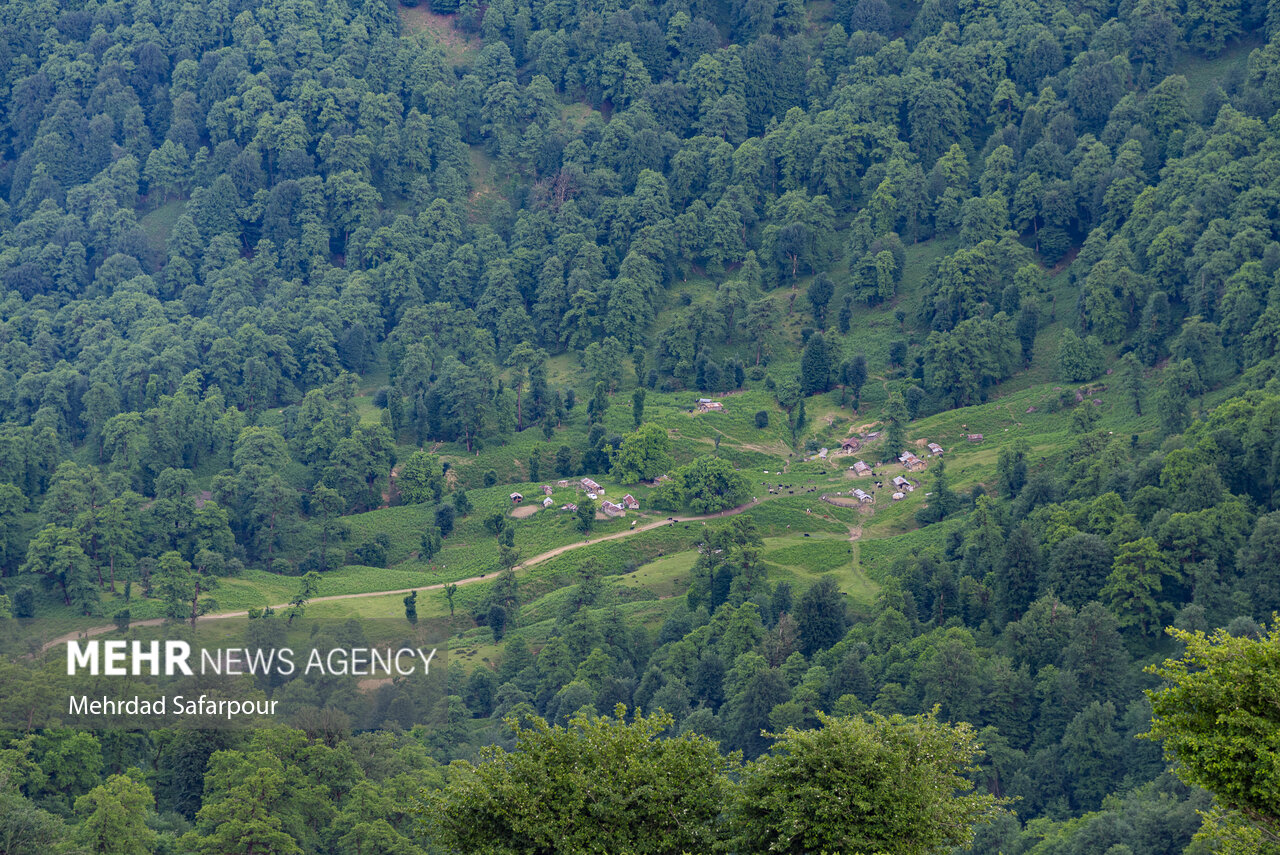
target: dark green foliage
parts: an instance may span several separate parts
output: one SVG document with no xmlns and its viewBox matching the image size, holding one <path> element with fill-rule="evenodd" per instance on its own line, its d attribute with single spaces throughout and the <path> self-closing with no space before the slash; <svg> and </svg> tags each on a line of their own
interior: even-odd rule
<svg viewBox="0 0 1280 855">
<path fill-rule="evenodd" d="M 455 510 L 453 505 L 446 503 L 437 508 L 435 515 L 435 527 L 439 530 L 441 537 L 448 537 L 453 530 L 455 518 Z"/>
<path fill-rule="evenodd" d="M 762 429 L 767 428 L 769 424 L 769 413 L 764 410 L 760 410 L 755 414 L 754 421 L 757 428 Z"/>
<path fill-rule="evenodd" d="M 866 358 L 864 354 L 858 354 L 852 359 L 841 364 L 839 371 L 839 380 L 843 390 L 851 391 L 853 400 L 852 406 L 857 409 L 859 404 L 861 391 L 867 379 L 867 369 Z"/>
<path fill-rule="evenodd" d="M 494 642 L 501 641 L 505 634 L 509 617 L 506 608 L 499 604 L 494 603 L 489 609 L 486 615 L 486 620 L 492 632 Z"/>
<path fill-rule="evenodd" d="M 389 534 L 379 533 L 374 539 L 362 545 L 355 550 L 354 555 L 356 563 L 377 567 L 387 567 L 388 551 L 391 543 Z"/>
<path fill-rule="evenodd" d="M 801 596 L 796 606 L 794 617 L 798 634 L 800 651 L 809 656 L 832 645 L 843 636 L 847 625 L 847 617 L 843 597 L 832 577 L 824 576 Z"/>
<path fill-rule="evenodd" d="M 819 332 L 810 336 L 802 354 L 801 363 L 800 386 L 804 395 L 812 395 L 827 391 L 830 386 L 830 378 L 832 370 L 830 352 L 824 336 Z"/>
</svg>

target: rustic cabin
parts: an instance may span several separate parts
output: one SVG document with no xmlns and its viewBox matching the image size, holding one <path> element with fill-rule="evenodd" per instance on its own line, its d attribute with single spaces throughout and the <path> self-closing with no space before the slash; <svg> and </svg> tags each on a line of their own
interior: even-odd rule
<svg viewBox="0 0 1280 855">
<path fill-rule="evenodd" d="M 919 471 L 926 468 L 926 464 L 913 453 L 909 451 L 904 451 L 899 458 L 899 462 L 909 471 Z"/>
</svg>

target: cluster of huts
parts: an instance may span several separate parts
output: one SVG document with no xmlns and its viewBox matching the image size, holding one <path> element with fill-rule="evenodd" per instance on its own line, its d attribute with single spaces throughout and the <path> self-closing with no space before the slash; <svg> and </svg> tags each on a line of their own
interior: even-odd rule
<svg viewBox="0 0 1280 855">
<path fill-rule="evenodd" d="M 897 461 L 907 472 L 920 472 L 927 468 L 926 462 L 910 450 L 905 450 L 897 457 Z M 906 477 L 899 475 L 892 479 L 893 492 L 892 497 L 896 502 L 905 498 L 906 494 L 914 491 L 915 485 Z M 872 466 L 862 460 L 857 460 L 849 469 L 857 476 L 875 476 Z M 861 448 L 861 441 L 857 438 L 850 438 L 842 441 L 841 446 L 842 453 L 852 453 Z M 931 456 L 941 456 L 946 450 L 936 442 L 929 442 L 926 446 Z M 863 491 L 855 489 L 854 494 L 860 501 L 872 501 L 872 497 Z"/>
<path fill-rule="evenodd" d="M 639 501 L 630 494 L 626 494 L 617 503 L 607 500 L 602 501 L 601 509 L 608 517 L 623 516 L 626 510 L 639 510 Z M 588 498 L 595 500 L 604 494 L 604 489 L 599 483 L 588 477 L 584 477 L 574 485 L 567 479 L 556 482 L 556 487 L 568 489 L 571 485 L 586 492 Z M 542 507 L 550 510 L 555 504 L 553 497 L 554 488 L 550 485 L 543 485 L 541 489 L 544 495 Z M 509 497 L 513 504 L 520 505 L 524 500 L 524 495 L 518 492 L 512 492 Z M 566 502 L 560 506 L 560 510 L 574 512 L 578 510 L 578 505 L 573 502 Z"/>
</svg>

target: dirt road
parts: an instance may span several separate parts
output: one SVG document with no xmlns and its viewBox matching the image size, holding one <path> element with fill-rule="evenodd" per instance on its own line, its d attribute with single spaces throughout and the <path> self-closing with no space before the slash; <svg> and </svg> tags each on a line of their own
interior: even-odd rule
<svg viewBox="0 0 1280 855">
<path fill-rule="evenodd" d="M 743 505 L 712 514 L 696 516 L 675 517 L 650 523 L 623 531 L 561 546 L 520 562 L 513 569 L 518 571 L 543 562 L 566 552 L 598 543 L 631 536 L 635 534 L 679 522 L 705 521 L 739 514 L 758 504 L 760 500 L 754 500 Z M 439 590 L 450 584 L 463 585 L 492 580 L 496 574 L 489 573 L 449 582 L 443 582 L 406 588 L 316 597 L 310 600 L 308 604 L 411 593 L 415 591 Z M 115 625 L 105 625 L 65 634 L 43 644 L 42 651 L 71 640 L 86 639 L 107 633 L 116 629 Z M 244 617 L 249 613 L 244 610 L 205 614 L 197 620 L 202 621 Z M 132 626 L 159 626 L 166 622 L 164 618 L 133 621 Z M 270 606 L 274 609 L 289 608 L 289 603 Z"/>
</svg>

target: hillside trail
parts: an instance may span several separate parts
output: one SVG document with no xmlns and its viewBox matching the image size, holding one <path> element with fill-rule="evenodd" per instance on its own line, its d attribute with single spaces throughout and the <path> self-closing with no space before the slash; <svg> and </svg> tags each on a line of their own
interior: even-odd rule
<svg viewBox="0 0 1280 855">
<path fill-rule="evenodd" d="M 677 523 L 711 520 L 740 514 L 759 504 L 762 500 L 755 499 L 742 505 L 711 514 L 668 518 L 619 532 L 561 546 L 532 557 L 514 565 L 513 571 L 523 570 L 569 551 L 607 541 L 628 537 L 642 532 Z M 439 590 L 451 584 L 460 586 L 493 579 L 495 574 L 490 573 L 457 580 L 397 589 L 324 596 L 312 598 L 307 604 L 413 593 L 419 591 Z M 116 630 L 115 624 L 95 627 L 64 634 L 44 644 L 41 649 L 43 653 L 53 646 L 74 640 L 84 640 Z M 247 610 L 212 613 L 200 616 L 197 621 L 226 619 L 248 616 Z M 166 622 L 162 617 L 131 622 L 131 626 L 160 626 Z M 288 608 L 290 603 L 268 606 L 272 609 Z"/>
</svg>

